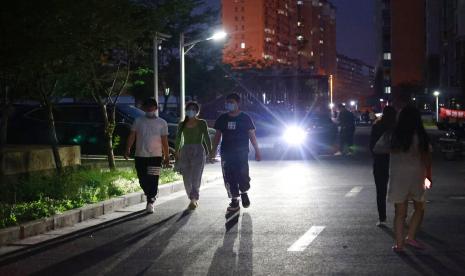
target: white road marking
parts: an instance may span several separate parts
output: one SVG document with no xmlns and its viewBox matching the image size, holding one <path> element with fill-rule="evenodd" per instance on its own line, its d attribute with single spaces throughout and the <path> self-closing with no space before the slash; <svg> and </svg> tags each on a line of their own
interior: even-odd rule
<svg viewBox="0 0 465 276">
<path fill-rule="evenodd" d="M 325 226 L 313 226 L 303 235 L 293 244 L 286 250 L 289 252 L 300 252 L 305 250 L 311 243 L 325 228 Z"/>
<path fill-rule="evenodd" d="M 361 186 L 356 186 L 352 188 L 345 196 L 346 197 L 354 197 L 360 193 L 360 191 L 364 188 Z"/>
</svg>

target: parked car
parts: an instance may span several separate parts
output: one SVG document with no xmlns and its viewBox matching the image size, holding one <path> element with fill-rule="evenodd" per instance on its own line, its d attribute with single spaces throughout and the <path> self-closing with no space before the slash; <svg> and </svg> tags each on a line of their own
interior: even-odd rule
<svg viewBox="0 0 465 276">
<path fill-rule="evenodd" d="M 82 154 L 105 154 L 104 127 L 101 110 L 97 104 L 73 104 L 57 104 L 54 108 L 55 126 L 59 143 L 67 145 L 80 145 Z M 10 119 L 8 141 L 12 144 L 48 144 L 50 140 L 49 134 L 47 113 L 44 107 L 38 106 L 33 106 L 23 109 Z M 115 119 L 116 123 L 114 134 L 114 151 L 116 155 L 123 155 L 126 145 L 126 141 L 132 124 L 137 117 L 144 116 L 144 112 L 133 105 L 129 104 L 116 104 L 116 115 Z M 160 114 L 160 117 L 164 119 L 168 122 L 170 151 L 174 152 L 175 139 L 177 131 L 177 117 Z M 214 136 L 214 130 L 209 129 L 209 132 Z"/>
</svg>

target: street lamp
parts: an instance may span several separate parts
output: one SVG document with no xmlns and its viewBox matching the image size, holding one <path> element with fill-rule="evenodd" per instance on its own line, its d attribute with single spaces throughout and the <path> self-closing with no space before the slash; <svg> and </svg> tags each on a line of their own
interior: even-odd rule
<svg viewBox="0 0 465 276">
<path fill-rule="evenodd" d="M 350 105 L 353 109 L 355 106 L 355 110 L 358 110 L 357 102 L 353 100 L 351 102 L 350 100 Z"/>
<path fill-rule="evenodd" d="M 216 31 L 212 36 L 205 39 L 201 39 L 195 40 L 191 42 L 185 42 L 184 33 L 180 33 L 180 43 L 179 47 L 180 51 L 180 120 L 183 120 L 185 117 L 185 56 L 196 44 L 204 41 L 215 40 L 222 40 L 227 37 L 227 33 L 223 31 Z"/>
<path fill-rule="evenodd" d="M 171 36 L 163 33 L 156 32 L 153 41 L 153 52 L 154 72 L 154 97 L 158 104 L 159 97 L 158 99 L 158 51 L 161 50 L 161 43 L 166 40 L 170 38 L 171 38 Z M 157 111 L 158 113 L 158 108 Z"/>
<path fill-rule="evenodd" d="M 440 92 L 438 91 L 434 91 L 433 94 L 435 96 L 436 100 L 436 122 L 439 122 L 439 100 Z"/>
</svg>

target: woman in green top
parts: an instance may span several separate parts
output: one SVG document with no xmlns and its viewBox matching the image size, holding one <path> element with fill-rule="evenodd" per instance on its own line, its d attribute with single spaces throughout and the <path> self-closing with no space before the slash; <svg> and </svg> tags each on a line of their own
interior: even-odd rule
<svg viewBox="0 0 465 276">
<path fill-rule="evenodd" d="M 207 154 L 211 152 L 212 146 L 208 131 L 208 127 L 206 121 L 198 118 L 198 114 L 200 110 L 200 106 L 195 102 L 189 102 L 186 106 L 186 118 L 179 124 L 176 139 L 176 155 L 178 168 L 182 175 L 186 192 L 191 201 L 188 207 L 191 211 L 198 207 L 199 191 L 202 175 L 204 168 Z"/>
</svg>

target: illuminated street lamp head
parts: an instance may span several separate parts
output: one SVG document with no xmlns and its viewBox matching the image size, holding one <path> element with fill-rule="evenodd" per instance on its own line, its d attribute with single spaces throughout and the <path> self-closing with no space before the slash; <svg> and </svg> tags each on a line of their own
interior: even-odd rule
<svg viewBox="0 0 465 276">
<path fill-rule="evenodd" d="M 434 91 L 433 94 L 436 98 L 437 97 L 440 95 L 440 92 L 438 91 Z"/>
<path fill-rule="evenodd" d="M 383 102 L 384 102 L 384 98 L 383 100 L 382 98 L 378 101 Z"/>
<path fill-rule="evenodd" d="M 335 105 L 334 103 L 330 103 L 329 106 L 330 109 L 332 109 L 336 106 Z"/>
<path fill-rule="evenodd" d="M 353 106 L 357 105 L 356 104 L 356 102 L 354 101 L 350 101 L 350 105 Z"/>
<path fill-rule="evenodd" d="M 214 33 L 209 39 L 214 40 L 222 40 L 226 38 L 227 34 L 226 32 L 222 31 L 218 31 Z"/>
</svg>

